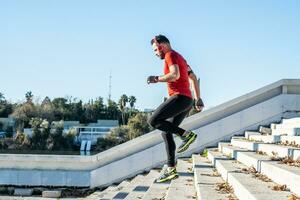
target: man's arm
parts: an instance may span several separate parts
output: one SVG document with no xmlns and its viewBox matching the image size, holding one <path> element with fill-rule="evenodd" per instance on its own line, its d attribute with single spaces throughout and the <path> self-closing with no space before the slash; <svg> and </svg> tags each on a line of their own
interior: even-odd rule
<svg viewBox="0 0 300 200">
<path fill-rule="evenodd" d="M 175 65 L 171 65 L 169 68 L 170 72 L 168 74 L 164 75 L 158 77 L 158 82 L 172 82 L 178 80 L 180 77 L 180 73 L 179 68 L 177 64 L 173 64 Z"/>
<path fill-rule="evenodd" d="M 189 73 L 189 79 L 191 80 L 192 84 L 193 91 L 196 103 L 196 105 L 195 106 L 197 111 L 201 112 L 204 107 L 200 94 L 200 89 L 198 81 L 196 76 L 193 72 L 192 69 Z"/>
<path fill-rule="evenodd" d="M 200 89 L 198 81 L 196 75 L 192 72 L 190 72 L 189 77 L 190 81 L 191 79 L 193 91 L 195 98 L 195 99 L 199 99 L 200 97 Z"/>
</svg>

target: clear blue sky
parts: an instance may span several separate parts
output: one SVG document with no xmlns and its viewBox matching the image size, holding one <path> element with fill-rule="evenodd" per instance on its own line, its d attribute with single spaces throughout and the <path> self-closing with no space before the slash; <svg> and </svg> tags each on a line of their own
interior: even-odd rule
<svg viewBox="0 0 300 200">
<path fill-rule="evenodd" d="M 108 95 L 109 72 L 112 71 L 112 98 L 117 101 L 122 94 L 133 95 L 137 97 L 137 105 L 138 109 L 151 108 L 156 108 L 161 102 L 166 93 L 166 84 L 150 85 L 146 84 L 147 75 L 160 75 L 163 71 L 163 62 L 154 56 L 149 41 L 155 34 L 164 34 L 169 38 L 174 49 L 181 53 L 187 60 L 195 72 L 201 79 L 201 93 L 207 107 L 214 106 L 283 78 L 300 78 L 300 0 L 252 0 L 206 1 L 202 0 L 176 1 L 106 0 L 97 1 L 55 0 L 25 0 L 0 0 L 0 92 L 4 93 L 6 98 L 15 102 L 24 99 L 24 95 L 27 91 L 31 90 L 35 96 L 43 99 L 47 94 L 51 98 L 69 96 L 77 97 L 85 102 L 89 99 L 101 96 L 107 99 Z"/>
</svg>

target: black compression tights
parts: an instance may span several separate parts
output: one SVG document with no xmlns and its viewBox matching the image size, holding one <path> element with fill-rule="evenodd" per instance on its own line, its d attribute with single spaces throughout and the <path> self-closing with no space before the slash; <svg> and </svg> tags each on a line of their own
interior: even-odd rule
<svg viewBox="0 0 300 200">
<path fill-rule="evenodd" d="M 153 127 L 162 131 L 162 136 L 164 140 L 166 148 L 168 161 L 168 166 L 173 167 L 176 165 L 175 158 L 175 153 L 176 147 L 172 133 L 181 136 L 184 134 L 185 130 L 179 127 L 178 127 L 188 113 L 192 107 L 193 101 L 192 99 L 186 96 L 182 95 L 173 95 L 158 107 L 150 118 L 149 117 L 148 123 Z"/>
</svg>

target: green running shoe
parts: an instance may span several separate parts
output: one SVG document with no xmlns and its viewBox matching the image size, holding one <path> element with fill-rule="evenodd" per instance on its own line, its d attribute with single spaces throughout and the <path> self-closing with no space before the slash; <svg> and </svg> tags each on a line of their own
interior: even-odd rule
<svg viewBox="0 0 300 200">
<path fill-rule="evenodd" d="M 159 178 L 157 178 L 155 182 L 158 183 L 160 183 L 172 180 L 178 178 L 178 176 L 179 176 L 175 167 L 170 170 L 168 168 L 168 167 L 164 169 L 163 170 Z"/>
<path fill-rule="evenodd" d="M 182 143 L 177 150 L 177 153 L 181 153 L 187 150 L 192 143 L 196 140 L 197 136 L 198 135 L 193 132 L 191 132 L 183 138 L 183 142 Z"/>
</svg>

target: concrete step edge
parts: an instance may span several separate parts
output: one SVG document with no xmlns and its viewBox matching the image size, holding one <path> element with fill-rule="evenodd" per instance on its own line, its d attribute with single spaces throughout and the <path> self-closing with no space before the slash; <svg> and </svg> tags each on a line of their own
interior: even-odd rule
<svg viewBox="0 0 300 200">
<path fill-rule="evenodd" d="M 225 182 L 224 181 L 216 171 L 216 170 L 210 161 L 206 158 L 199 155 L 193 155 L 193 159 L 194 177 L 194 182 L 198 198 L 198 200 L 209 200 L 214 199 L 223 200 L 227 200 L 231 197 L 232 198 L 236 197 L 233 194 L 222 193 L 216 189 L 218 184 L 222 184 Z"/>
<path fill-rule="evenodd" d="M 223 179 L 227 180 L 229 184 L 233 189 L 235 194 L 240 200 L 253 199 L 260 200 L 258 199 L 272 200 L 276 200 L 289 199 L 287 198 L 293 194 L 286 191 L 273 191 L 271 188 L 277 184 L 271 182 L 267 183 L 252 177 L 252 174 L 248 174 L 243 172 L 243 168 L 247 168 L 247 166 L 242 164 L 237 163 L 237 161 L 233 160 L 216 160 L 216 167 L 220 174 L 222 175 Z"/>
</svg>

